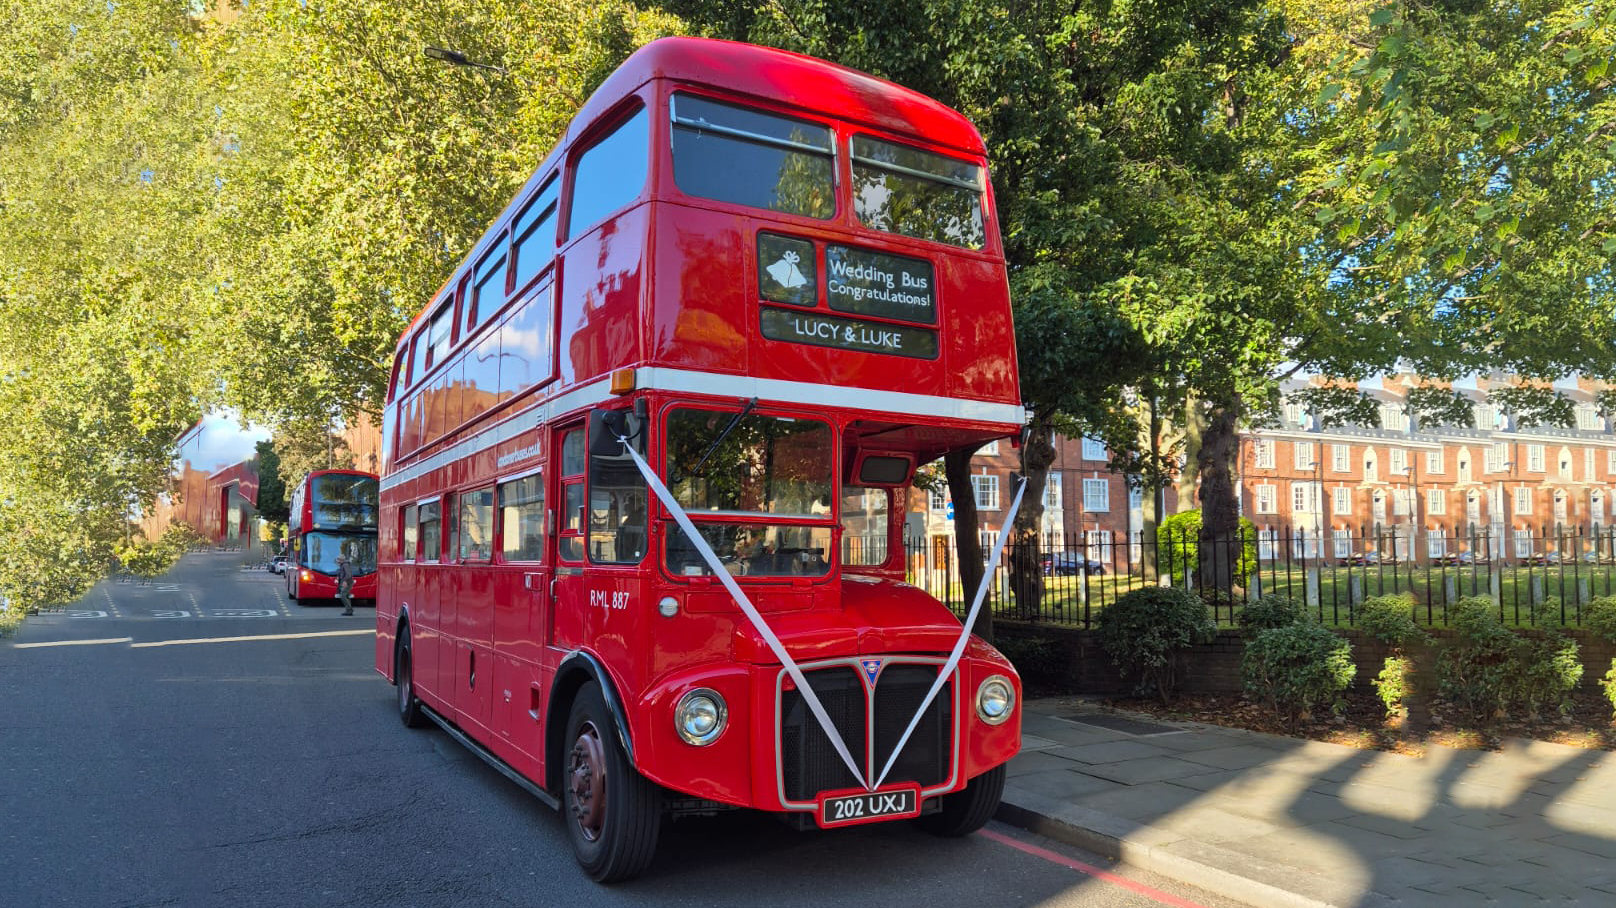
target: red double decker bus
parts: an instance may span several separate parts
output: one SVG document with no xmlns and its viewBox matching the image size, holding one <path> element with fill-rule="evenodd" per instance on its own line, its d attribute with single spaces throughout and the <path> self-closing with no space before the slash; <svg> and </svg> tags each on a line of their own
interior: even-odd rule
<svg viewBox="0 0 1616 908">
<path fill-rule="evenodd" d="M 375 600 L 377 587 L 377 563 L 379 484 L 376 474 L 347 470 L 311 471 L 294 489 L 290 501 L 288 524 L 289 562 L 284 572 L 287 597 L 298 603 L 311 599 L 331 599 L 337 596 L 338 556 L 347 556 L 356 576 L 351 598 L 358 600 Z"/>
<path fill-rule="evenodd" d="M 591 96 L 553 151 L 398 343 L 386 410 L 376 668 L 397 685 L 398 712 L 407 726 L 429 718 L 560 811 L 579 862 L 598 881 L 630 877 L 651 860 L 662 818 L 754 807 L 825 827 L 909 818 L 940 834 L 968 834 L 991 817 L 1020 739 L 1020 681 L 1009 663 L 935 599 L 905 581 L 902 508 L 916 467 L 957 446 L 1018 436 L 1023 426 L 1008 289 L 981 137 L 963 116 L 915 92 L 814 58 L 728 42 L 670 37 L 641 48 Z"/>
</svg>

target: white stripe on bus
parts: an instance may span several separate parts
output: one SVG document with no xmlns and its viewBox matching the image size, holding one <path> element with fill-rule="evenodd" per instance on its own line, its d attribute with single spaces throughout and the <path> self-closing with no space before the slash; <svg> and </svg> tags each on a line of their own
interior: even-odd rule
<svg viewBox="0 0 1616 908">
<path fill-rule="evenodd" d="M 771 402 L 834 407 L 891 414 L 1022 425 L 1028 421 L 1022 406 L 890 391 L 673 369 L 664 367 L 639 367 L 636 371 L 636 388 L 742 398 L 756 397 Z M 549 422 L 553 417 L 611 399 L 609 378 L 583 386 L 513 416 L 495 426 L 381 479 L 381 489 L 390 489 L 444 467 L 489 450 Z"/>
</svg>

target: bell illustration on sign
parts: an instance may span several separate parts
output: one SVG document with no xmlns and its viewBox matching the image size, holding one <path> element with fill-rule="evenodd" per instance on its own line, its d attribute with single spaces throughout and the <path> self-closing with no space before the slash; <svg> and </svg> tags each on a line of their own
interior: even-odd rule
<svg viewBox="0 0 1616 908">
<path fill-rule="evenodd" d="M 808 282 L 798 267 L 800 257 L 795 251 L 787 251 L 780 259 L 766 269 L 767 273 L 780 285 L 786 289 L 796 289 Z"/>
</svg>

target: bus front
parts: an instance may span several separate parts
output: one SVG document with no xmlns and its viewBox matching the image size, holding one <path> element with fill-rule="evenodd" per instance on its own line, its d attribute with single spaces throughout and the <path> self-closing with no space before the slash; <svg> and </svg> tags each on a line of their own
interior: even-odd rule
<svg viewBox="0 0 1616 908">
<path fill-rule="evenodd" d="M 350 471 L 315 471 L 308 476 L 301 491 L 301 513 L 296 536 L 295 567 L 288 570 L 288 589 L 294 599 L 327 599 L 337 596 L 338 557 L 347 557 L 355 576 L 352 598 L 374 602 L 376 590 L 379 477 L 369 473 Z"/>
</svg>

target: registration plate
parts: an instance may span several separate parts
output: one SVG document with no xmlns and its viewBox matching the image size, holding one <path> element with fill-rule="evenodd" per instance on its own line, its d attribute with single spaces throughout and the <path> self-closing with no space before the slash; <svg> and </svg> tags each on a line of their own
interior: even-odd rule
<svg viewBox="0 0 1616 908">
<path fill-rule="evenodd" d="M 884 789 L 876 792 L 826 793 L 820 795 L 817 819 L 821 828 L 828 828 L 919 816 L 920 810 L 919 785 L 912 785 L 904 788 Z"/>
</svg>

